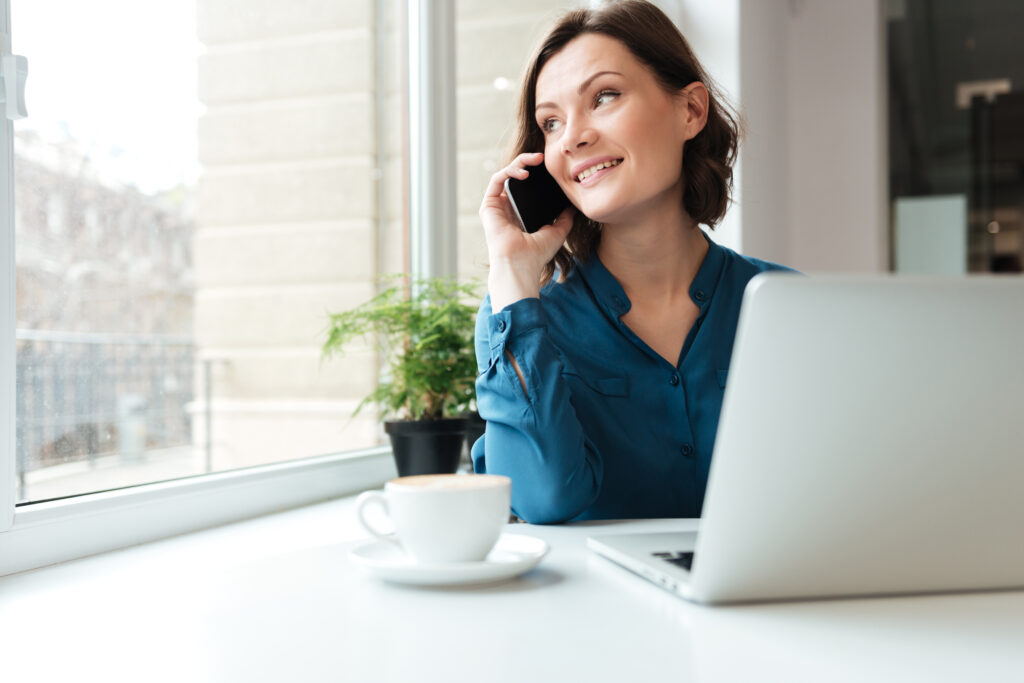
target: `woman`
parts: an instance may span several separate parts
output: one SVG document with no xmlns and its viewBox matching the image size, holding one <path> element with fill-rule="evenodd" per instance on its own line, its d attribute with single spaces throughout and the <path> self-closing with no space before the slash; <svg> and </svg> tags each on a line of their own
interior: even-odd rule
<svg viewBox="0 0 1024 683">
<path fill-rule="evenodd" d="M 698 225 L 714 226 L 726 212 L 738 139 L 737 123 L 715 96 L 711 82 L 672 22 L 651 3 L 634 1 L 569 12 L 548 35 L 528 69 L 521 96 L 517 152 L 511 163 L 492 177 L 480 208 L 489 251 L 488 292 L 477 321 L 478 411 L 487 422 L 486 435 L 473 446 L 474 470 L 511 476 L 513 512 L 528 522 L 545 523 L 584 519 L 643 517 L 695 517 L 700 515 L 742 293 L 752 276 L 779 266 L 743 256 L 713 243 Z M 551 224 L 530 235 L 520 229 L 502 186 L 506 178 L 527 178 L 530 167 L 543 163 L 573 204 Z"/>
</svg>

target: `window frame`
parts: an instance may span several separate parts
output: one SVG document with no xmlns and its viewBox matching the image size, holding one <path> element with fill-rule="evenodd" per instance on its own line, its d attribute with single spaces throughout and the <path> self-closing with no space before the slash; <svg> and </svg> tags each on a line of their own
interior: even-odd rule
<svg viewBox="0 0 1024 683">
<path fill-rule="evenodd" d="M 13 170 L 13 123 L 3 113 L 0 117 L 0 256 L 3 260 L 0 269 L 0 324 L 3 330 L 0 334 L 0 534 L 5 534 L 13 527 L 15 516 L 15 391 L 15 297 Z M 11 53 L 9 0 L 0 0 L 0 55 L 7 55 Z M 3 547 L 0 543 L 0 555 L 4 555 Z"/>
<path fill-rule="evenodd" d="M 110 491 L 90 493 L 50 501 L 16 504 L 15 383 L 15 291 L 13 141 L 13 124 L 3 116 L 0 132 L 0 251 L 3 275 L 0 279 L 0 435 L 0 572 L 1 576 L 294 507 L 301 506 L 379 486 L 396 473 L 388 446 L 134 486 Z M 438 251 L 449 236 L 431 229 L 429 221 L 414 221 L 407 227 L 418 242 Z M 432 13 L 424 11 L 430 0 L 408 0 L 398 3 L 410 21 L 428 22 Z M 410 70 L 405 77 L 437 80 L 454 95 L 454 80 L 436 72 L 454 65 L 442 61 L 431 74 Z M 0 0 L 0 31 L 4 38 L 4 52 L 10 54 L 10 0 Z M 448 120 L 431 118 L 439 137 L 453 140 L 454 115 L 452 111 Z M 453 0 L 439 0 L 447 7 L 446 20 L 453 21 Z M 405 42 L 418 28 L 407 26 Z M 417 116 L 416 106 L 412 106 L 407 120 Z M 429 182 L 428 178 L 413 178 L 410 182 Z M 426 31 L 437 30 L 437 25 L 420 27 Z M 448 151 L 454 160 L 455 149 Z"/>
</svg>

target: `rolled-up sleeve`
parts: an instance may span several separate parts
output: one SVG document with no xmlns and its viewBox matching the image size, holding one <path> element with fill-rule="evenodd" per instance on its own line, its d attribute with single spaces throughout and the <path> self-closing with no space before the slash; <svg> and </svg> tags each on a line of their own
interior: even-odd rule
<svg viewBox="0 0 1024 683">
<path fill-rule="evenodd" d="M 601 456 L 588 440 L 573 408 L 570 389 L 564 378 L 567 363 L 549 338 L 542 302 L 536 298 L 523 299 L 492 315 L 489 296 L 480 307 L 476 327 L 476 351 L 479 373 L 476 384 L 478 412 L 487 423 L 485 435 L 473 446 L 474 471 L 501 474 L 512 478 L 512 511 L 530 523 L 552 523 L 566 521 L 578 515 L 594 502 L 600 489 L 602 477 Z M 514 366 L 507 355 L 514 357 L 525 380 L 525 391 Z"/>
</svg>

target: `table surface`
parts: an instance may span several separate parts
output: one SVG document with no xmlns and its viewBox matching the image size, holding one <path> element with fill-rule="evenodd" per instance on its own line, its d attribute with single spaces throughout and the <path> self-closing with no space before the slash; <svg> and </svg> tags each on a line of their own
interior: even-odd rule
<svg viewBox="0 0 1024 683">
<path fill-rule="evenodd" d="M 624 681 L 669 679 L 675 681 L 901 681 L 1024 680 L 1024 591 L 786 603 L 711 608 L 688 604 L 585 550 L 585 538 L 593 532 L 693 529 L 694 520 L 652 520 L 541 527 L 515 524 L 507 531 L 546 539 L 552 551 L 534 571 L 512 580 L 487 586 L 426 589 L 384 584 L 349 562 L 346 551 L 367 537 L 354 521 L 353 499 L 347 498 L 0 579 L 0 667 L 4 680 L 209 681 L 216 683 L 274 681 Z"/>
</svg>

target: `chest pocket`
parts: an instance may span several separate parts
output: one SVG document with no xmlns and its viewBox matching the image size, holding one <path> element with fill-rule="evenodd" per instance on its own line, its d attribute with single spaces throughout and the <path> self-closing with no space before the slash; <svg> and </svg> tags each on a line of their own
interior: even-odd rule
<svg viewBox="0 0 1024 683">
<path fill-rule="evenodd" d="M 564 376 L 580 382 L 597 393 L 607 396 L 614 397 L 626 396 L 628 393 L 628 379 L 625 377 L 585 377 L 579 374 L 572 372 L 565 372 Z"/>
</svg>

